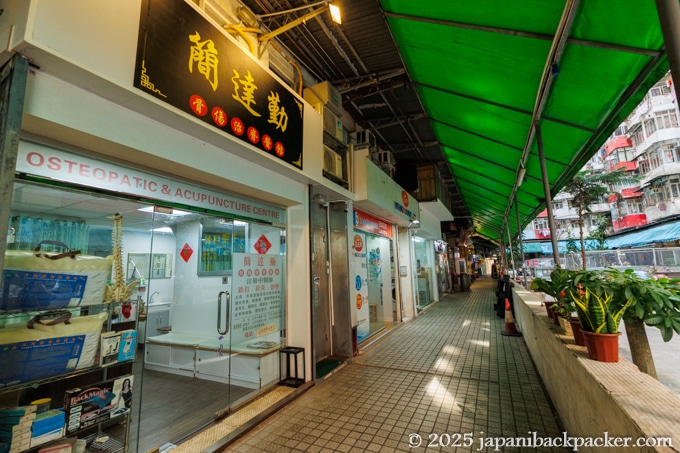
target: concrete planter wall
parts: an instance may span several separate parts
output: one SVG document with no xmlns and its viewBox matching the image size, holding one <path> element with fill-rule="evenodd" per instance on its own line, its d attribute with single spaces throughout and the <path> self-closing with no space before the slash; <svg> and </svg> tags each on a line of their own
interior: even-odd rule
<svg viewBox="0 0 680 453">
<path fill-rule="evenodd" d="M 627 445 L 634 445 L 638 438 L 672 438 L 672 447 L 627 447 L 626 452 L 680 452 L 680 397 L 655 379 L 639 371 L 637 367 L 623 357 L 617 363 L 603 363 L 589 359 L 585 347 L 575 345 L 573 337 L 569 337 L 547 317 L 538 294 L 519 288 L 513 288 L 513 295 L 516 328 L 521 332 L 558 414 L 568 435 L 574 437 L 603 438 L 606 432 L 609 439 L 617 437 L 632 438 Z M 584 446 L 578 451 L 587 452 L 602 452 L 602 448 Z"/>
</svg>

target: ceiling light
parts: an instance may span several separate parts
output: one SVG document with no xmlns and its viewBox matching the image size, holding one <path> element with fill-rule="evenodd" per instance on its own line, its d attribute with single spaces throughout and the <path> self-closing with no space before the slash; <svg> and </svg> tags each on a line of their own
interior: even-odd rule
<svg viewBox="0 0 680 453">
<path fill-rule="evenodd" d="M 290 22 L 270 32 L 263 35 L 259 38 L 260 42 L 265 43 L 272 39 L 276 36 L 306 22 L 311 19 L 330 9 L 332 20 L 337 23 L 341 23 L 340 12 L 339 8 L 335 5 L 331 5 L 329 0 L 324 0 L 319 2 L 287 10 L 259 15 L 260 19 L 268 17 L 291 13 L 292 12 L 321 5 L 323 5 Z"/>
<path fill-rule="evenodd" d="M 338 6 L 332 3 L 330 4 L 329 5 L 329 9 L 333 22 L 337 23 L 338 24 L 342 24 L 341 14 L 340 10 Z"/>
</svg>

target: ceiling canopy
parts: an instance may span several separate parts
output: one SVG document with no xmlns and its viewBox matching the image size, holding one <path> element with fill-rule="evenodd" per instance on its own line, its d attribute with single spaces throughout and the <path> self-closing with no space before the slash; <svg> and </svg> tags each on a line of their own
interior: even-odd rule
<svg viewBox="0 0 680 453">
<path fill-rule="evenodd" d="M 587 161 L 634 108 L 646 93 L 669 69 L 655 3 L 651 0 L 587 1 L 499 0 L 379 0 L 389 28 L 461 195 L 478 233 L 496 241 L 518 234 L 517 209 L 522 228 L 546 207 L 538 145 L 542 142 L 551 193 L 555 194 Z"/>
</svg>

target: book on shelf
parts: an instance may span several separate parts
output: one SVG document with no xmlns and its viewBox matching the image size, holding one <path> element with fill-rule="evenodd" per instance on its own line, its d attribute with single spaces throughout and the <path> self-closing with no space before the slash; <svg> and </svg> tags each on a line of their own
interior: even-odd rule
<svg viewBox="0 0 680 453">
<path fill-rule="evenodd" d="M 4 436 L 21 434 L 25 432 L 30 432 L 31 430 L 32 420 L 27 420 L 21 424 L 11 425 L 0 425 L 0 439 Z"/>
<path fill-rule="evenodd" d="M 20 426 L 26 426 L 26 425 L 30 427 L 33 421 L 36 417 L 36 413 L 24 416 L 18 417 L 7 417 L 0 419 L 0 427 L 5 429 L 9 427 Z"/>
<path fill-rule="evenodd" d="M 12 445 L 18 444 L 16 443 L 30 442 L 32 435 L 30 428 L 26 431 L 16 433 L 12 433 L 7 435 L 0 435 L 0 441 L 9 443 Z"/>
<path fill-rule="evenodd" d="M 23 452 L 31 448 L 30 440 L 30 437 L 28 441 L 17 443 L 12 443 L 8 451 L 8 453 L 18 453 Z"/>
<path fill-rule="evenodd" d="M 61 428 L 57 428 L 53 429 L 38 436 L 31 437 L 30 442 L 30 449 L 40 445 L 44 444 L 44 443 L 58 439 L 63 436 L 64 432 L 63 425 Z"/>
<path fill-rule="evenodd" d="M 134 359 L 137 342 L 137 331 L 132 329 L 116 332 L 107 332 L 101 334 L 100 349 L 100 366 L 108 366 L 116 363 L 128 361 Z"/>
<path fill-rule="evenodd" d="M 137 330 L 131 329 L 130 330 L 120 331 L 121 338 L 118 356 L 118 362 L 123 362 L 135 359 L 134 358 L 137 345 Z"/>
<path fill-rule="evenodd" d="M 113 331 L 111 332 L 106 332 L 101 334 L 100 343 L 100 357 L 99 366 L 108 366 L 117 363 L 121 341 L 121 333 Z"/>
<path fill-rule="evenodd" d="M 0 408 L 0 419 L 7 417 L 26 416 L 24 415 L 35 414 L 37 411 L 37 405 L 26 405 L 24 406 L 10 407 Z"/>
<path fill-rule="evenodd" d="M 23 416 L 0 417 L 0 441 L 5 441 L 13 439 L 27 432 L 29 433 L 29 439 L 33 422 L 36 417 L 36 413 L 33 412 Z"/>
<path fill-rule="evenodd" d="M 64 409 L 66 413 L 66 434 L 74 433 L 80 429 L 88 427 L 130 411 L 132 398 L 133 380 L 132 374 L 100 382 L 85 388 L 68 389 L 65 394 Z"/>
<path fill-rule="evenodd" d="M 58 428 L 63 429 L 65 425 L 65 412 L 59 409 L 52 409 L 36 415 L 31 427 L 32 437 L 34 438 L 56 430 Z"/>
</svg>

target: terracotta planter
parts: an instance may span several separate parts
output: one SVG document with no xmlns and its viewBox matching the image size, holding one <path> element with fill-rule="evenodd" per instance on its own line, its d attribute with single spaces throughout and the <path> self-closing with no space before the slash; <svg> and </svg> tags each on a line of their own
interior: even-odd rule
<svg viewBox="0 0 680 453">
<path fill-rule="evenodd" d="M 580 322 L 578 318 L 569 318 L 569 322 L 575 340 L 575 344 L 581 346 L 585 346 L 585 339 L 582 331 Z"/>
<path fill-rule="evenodd" d="M 560 316 L 559 312 L 555 310 L 551 310 L 552 314 L 553 322 L 554 325 L 558 326 L 560 325 L 560 321 L 559 320 Z"/>
<path fill-rule="evenodd" d="M 544 302 L 544 306 L 546 310 L 546 314 L 549 319 L 553 319 L 553 312 L 551 308 L 549 307 L 551 306 L 553 302 Z"/>
<path fill-rule="evenodd" d="M 588 352 L 591 359 L 603 362 L 618 362 L 619 350 L 618 343 L 621 333 L 613 334 L 601 334 L 585 331 L 582 330 L 585 340 Z"/>
</svg>

